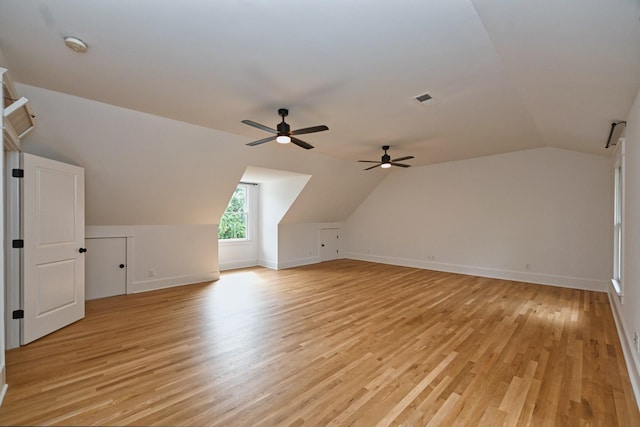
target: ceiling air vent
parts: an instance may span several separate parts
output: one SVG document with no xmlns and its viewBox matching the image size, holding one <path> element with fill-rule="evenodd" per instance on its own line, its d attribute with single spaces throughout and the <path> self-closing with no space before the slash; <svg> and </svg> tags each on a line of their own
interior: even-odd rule
<svg viewBox="0 0 640 427">
<path fill-rule="evenodd" d="M 423 104 L 430 104 L 434 102 L 434 100 L 432 96 L 428 93 L 423 93 L 425 94 L 418 95 L 412 98 L 414 99 L 420 103 Z"/>
</svg>

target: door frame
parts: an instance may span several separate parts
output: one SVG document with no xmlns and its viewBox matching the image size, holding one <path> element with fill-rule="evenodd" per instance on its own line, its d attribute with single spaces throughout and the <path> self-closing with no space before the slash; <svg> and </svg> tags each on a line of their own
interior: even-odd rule
<svg viewBox="0 0 640 427">
<path fill-rule="evenodd" d="M 126 238 L 126 272 L 125 270 L 126 284 L 125 294 L 133 293 L 133 283 L 135 272 L 134 254 L 135 240 L 135 236 L 134 227 L 128 226 L 85 226 L 85 239 L 92 238 Z"/>
<path fill-rule="evenodd" d="M 324 260 L 322 256 L 322 250 L 321 246 L 323 238 L 322 235 L 323 231 L 332 230 L 336 232 L 338 236 L 341 234 L 341 228 L 342 228 L 340 224 L 323 224 L 318 227 L 318 257 L 321 262 L 328 261 L 330 260 Z M 342 258 L 340 250 L 340 243 L 338 237 L 337 250 L 338 248 L 337 256 L 330 259 L 333 260 Z"/>
<path fill-rule="evenodd" d="M 108 237 L 92 238 L 86 237 L 85 244 L 87 251 L 85 258 L 85 301 L 127 294 L 127 286 L 126 282 L 127 274 L 127 241 L 126 237 Z M 95 283 L 88 279 L 95 279 Z M 113 273 L 113 278 L 108 275 Z M 118 264 L 123 267 L 117 268 Z"/>
<path fill-rule="evenodd" d="M 20 152 L 16 151 L 5 152 L 5 161 L 4 165 L 5 179 L 4 197 L 5 203 L 5 282 L 6 290 L 5 313 L 5 329 L 6 349 L 12 349 L 20 346 L 20 319 L 13 319 L 13 311 L 21 309 L 21 291 L 20 287 L 21 275 L 21 267 L 20 250 L 12 248 L 12 241 L 20 238 L 21 229 L 20 208 L 20 180 L 12 176 L 12 169 L 20 169 Z"/>
</svg>

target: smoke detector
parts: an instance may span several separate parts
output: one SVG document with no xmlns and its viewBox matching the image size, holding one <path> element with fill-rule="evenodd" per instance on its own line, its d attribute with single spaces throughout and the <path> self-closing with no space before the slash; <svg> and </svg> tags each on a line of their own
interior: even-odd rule
<svg viewBox="0 0 640 427">
<path fill-rule="evenodd" d="M 88 47 L 86 43 L 82 40 L 78 38 L 68 36 L 64 38 L 65 45 L 74 51 L 80 53 L 85 53 L 88 49 Z"/>
</svg>

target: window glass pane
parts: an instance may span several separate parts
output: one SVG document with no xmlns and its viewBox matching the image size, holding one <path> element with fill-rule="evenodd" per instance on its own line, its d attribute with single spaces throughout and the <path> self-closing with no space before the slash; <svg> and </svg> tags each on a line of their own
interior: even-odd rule
<svg viewBox="0 0 640 427">
<path fill-rule="evenodd" d="M 622 294 L 622 273 L 623 267 L 622 260 L 623 246 L 622 223 L 622 200 L 623 196 L 622 181 L 622 167 L 621 165 L 614 168 L 614 225 L 613 230 L 614 234 L 613 257 L 613 274 L 614 284 L 618 293 Z"/>
<path fill-rule="evenodd" d="M 220 221 L 219 228 L 219 240 L 228 240 L 233 239 L 238 240 L 246 240 L 248 237 L 248 221 L 247 223 L 248 214 L 247 209 L 248 201 L 247 186 L 240 185 L 236 189 Z"/>
<path fill-rule="evenodd" d="M 614 223 L 616 224 L 620 223 L 621 217 L 621 168 L 619 167 L 615 169 L 614 184 Z"/>
<path fill-rule="evenodd" d="M 621 264 L 622 242 L 622 231 L 620 226 L 618 226 L 616 235 L 617 239 L 617 246 L 616 269 L 616 279 L 619 280 L 621 275 L 620 274 L 622 265 Z"/>
</svg>

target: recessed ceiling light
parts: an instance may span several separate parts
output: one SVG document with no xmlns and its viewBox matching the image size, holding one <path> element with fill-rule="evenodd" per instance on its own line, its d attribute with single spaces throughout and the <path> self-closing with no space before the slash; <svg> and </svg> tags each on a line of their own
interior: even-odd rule
<svg viewBox="0 0 640 427">
<path fill-rule="evenodd" d="M 67 47 L 68 47 L 74 51 L 80 53 L 85 53 L 88 49 L 88 47 L 86 43 L 80 39 L 75 37 L 66 37 L 65 36 L 64 41 Z"/>
</svg>

